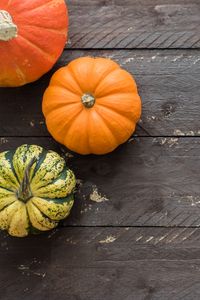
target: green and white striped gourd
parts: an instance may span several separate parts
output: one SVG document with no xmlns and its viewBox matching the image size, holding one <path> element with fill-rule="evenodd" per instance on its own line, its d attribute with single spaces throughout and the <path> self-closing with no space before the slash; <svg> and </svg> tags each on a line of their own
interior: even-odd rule
<svg viewBox="0 0 200 300">
<path fill-rule="evenodd" d="M 73 193 L 76 182 L 74 174 L 66 165 L 65 161 L 60 155 L 55 152 L 46 150 L 39 146 L 33 145 L 22 145 L 14 151 L 8 151 L 0 153 L 0 230 L 7 230 L 10 235 L 20 237 L 26 236 L 30 233 L 42 231 L 47 231 L 55 228 L 60 220 L 66 218 L 69 214 L 74 201 Z"/>
</svg>

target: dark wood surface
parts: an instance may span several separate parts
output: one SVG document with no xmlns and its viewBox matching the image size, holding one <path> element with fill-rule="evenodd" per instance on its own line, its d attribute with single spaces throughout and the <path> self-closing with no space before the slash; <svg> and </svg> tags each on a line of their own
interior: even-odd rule
<svg viewBox="0 0 200 300">
<path fill-rule="evenodd" d="M 1 95 L 0 126 L 0 136 L 48 136 L 41 110 L 42 97 L 45 89 L 48 85 L 51 76 L 55 70 L 62 66 L 66 65 L 71 60 L 84 55 L 110 57 L 135 76 L 143 103 L 143 114 L 136 133 L 137 135 L 164 136 L 200 136 L 200 123 L 199 119 L 200 111 L 200 102 L 199 98 L 200 92 L 200 54 L 199 50 L 116 50 L 91 50 L 69 51 L 65 51 L 53 70 L 38 81 L 21 88 L 13 89 L 1 89 Z"/>
<path fill-rule="evenodd" d="M 32 236 L 24 239 L 12 238 L 2 231 L 0 235 L 0 299 L 5 300 L 21 299 L 26 300 L 60 299 L 77 300 L 169 300 L 200 300 L 200 292 L 200 138 L 200 35 L 200 0 L 68 0 L 70 17 L 70 38 L 67 48 L 53 70 L 36 82 L 20 88 L 10 89 L 0 89 L 0 151 L 14 148 L 24 143 L 37 144 L 61 153 L 78 178 L 75 204 L 69 218 L 63 221 L 56 230 L 40 236 Z M 41 110 L 42 96 L 51 76 L 55 70 L 77 57 L 88 55 L 110 57 L 135 76 L 143 103 L 143 113 L 135 134 L 128 142 L 109 155 L 99 156 L 82 156 L 72 153 L 54 141 L 47 132 Z"/>
<path fill-rule="evenodd" d="M 128 49 L 137 48 L 200 48 L 200 5 L 199 0 L 86 0 L 69 0 L 70 24 L 70 42 L 67 47 L 74 48 L 126 48 Z"/>
</svg>

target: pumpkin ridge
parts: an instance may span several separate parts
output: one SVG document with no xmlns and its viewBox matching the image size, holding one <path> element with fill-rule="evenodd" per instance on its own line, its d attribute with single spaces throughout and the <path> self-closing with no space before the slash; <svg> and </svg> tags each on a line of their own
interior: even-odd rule
<svg viewBox="0 0 200 300">
<path fill-rule="evenodd" d="M 99 106 L 102 107 L 106 110 L 112 111 L 120 116 L 120 117 L 125 118 L 132 122 L 133 121 L 133 117 L 129 116 L 131 117 L 125 116 L 124 115 L 124 114 L 119 112 L 117 109 L 112 107 L 112 108 L 107 106 L 106 104 L 99 104 L 98 102 L 97 107 Z M 135 117 L 134 120 L 136 122 L 139 120 L 135 120 Z"/>
<path fill-rule="evenodd" d="M 33 176 L 31 181 L 34 181 L 34 177 L 40 176 L 36 173 L 40 170 L 41 167 L 42 169 L 42 164 L 41 164 L 38 169 L 34 176 Z M 51 181 L 52 182 L 47 183 L 43 186 L 41 186 L 38 188 L 35 189 L 37 190 L 41 189 L 40 188 L 48 186 L 48 185 L 53 183 L 55 179 Z M 59 178 L 57 176 L 61 176 L 60 175 L 63 171 L 65 167 L 64 165 L 62 170 L 60 170 L 60 171 L 56 176 L 57 179 Z M 56 167 L 60 162 L 61 161 L 56 161 L 52 166 L 52 168 Z M 44 177 L 48 172 L 47 170 L 46 173 L 45 172 Z M 35 183 L 36 185 L 37 187 L 37 183 Z M 46 159 L 47 154 L 45 157 Z M 44 159 L 43 164 L 45 161 Z"/>
<path fill-rule="evenodd" d="M 6 190 L 7 191 L 8 191 L 12 193 L 13 193 L 15 192 L 9 189 L 1 186 L 0 186 L 1 188 Z"/>
<path fill-rule="evenodd" d="M 34 204 L 34 206 L 38 208 L 38 209 L 45 218 L 47 217 L 47 218 L 56 222 L 60 221 L 58 220 L 60 219 L 56 218 L 54 219 L 53 217 L 49 217 L 45 212 L 41 210 L 37 204 L 38 203 L 36 203 L 32 201 L 32 204 Z M 72 197 L 68 202 L 68 200 L 64 202 L 63 200 L 63 202 L 59 202 L 59 203 L 62 207 L 63 204 L 67 204 L 71 202 L 69 201 L 74 201 L 74 200 Z M 67 217 L 69 215 L 71 208 L 69 208 L 69 209 L 65 214 L 65 216 L 61 216 L 63 217 L 59 220 L 62 220 L 62 219 Z M 42 198 L 45 200 L 46 200 L 46 198 Z M 55 202 L 51 200 L 52 202 L 57 203 Z M 59 199 L 61 199 L 60 197 Z"/>
<path fill-rule="evenodd" d="M 112 127 L 108 120 L 105 118 L 103 114 L 102 113 L 102 118 L 103 118 L 106 124 L 109 128 L 112 132 Z M 115 119 L 115 123 L 116 121 L 119 125 L 120 124 L 122 123 L 118 122 L 118 118 L 117 121 Z M 119 141 L 121 145 L 121 142 L 117 139 L 119 138 L 115 136 L 118 141 L 118 143 Z M 126 128 L 123 129 L 128 133 L 128 130 L 127 132 Z M 124 117 L 125 118 L 123 115 L 121 116 L 119 116 L 123 118 Z M 130 121 L 129 118 L 128 120 Z M 114 112 L 115 114 L 115 111 Z"/>
<path fill-rule="evenodd" d="M 31 9 L 28 8 L 25 12 L 25 13 L 34 11 L 38 9 L 42 8 L 49 5 L 51 2 L 57 2 L 55 0 L 51 0 L 47 2 L 46 3 L 35 7 Z M 21 14 L 24 12 L 20 11 L 20 15 Z M 13 0 L 8 1 L 10 2 Z M 10 5 L 9 3 L 8 5 Z"/>
<path fill-rule="evenodd" d="M 60 171 L 61 172 L 57 174 L 57 177 L 50 182 L 49 183 L 45 183 L 45 184 L 36 189 L 38 191 L 43 188 L 53 184 L 58 180 L 62 178 L 63 180 L 62 176 L 64 176 L 62 173 L 66 172 L 66 174 L 69 169 L 70 168 L 65 167 Z M 59 162 L 58 162 L 53 166 L 52 167 L 56 166 Z M 36 175 L 37 177 L 37 174 Z"/>
<path fill-rule="evenodd" d="M 40 157 L 39 159 L 36 163 L 36 165 L 32 174 L 32 178 L 30 180 L 31 182 L 34 177 L 35 177 L 36 173 L 39 169 L 41 165 L 44 161 L 47 155 L 48 151 L 44 149 L 43 148 L 41 155 L 40 153 Z"/>
<path fill-rule="evenodd" d="M 63 197 L 59 198 L 51 198 L 43 197 L 41 198 L 47 201 L 51 201 L 55 203 L 59 203 L 57 204 L 61 203 L 61 204 L 66 202 L 67 203 L 74 199 L 73 191 L 65 197 L 61 198 Z"/>
<path fill-rule="evenodd" d="M 18 37 L 19 37 L 24 40 L 27 44 L 31 45 L 32 48 L 37 49 L 37 51 L 38 51 L 43 54 L 46 59 L 46 60 L 51 62 L 54 61 L 54 60 L 51 55 L 46 52 L 42 48 L 37 45 L 33 44 L 33 42 L 31 42 L 28 38 L 23 36 L 19 34 Z"/>
<path fill-rule="evenodd" d="M 114 71 L 115 71 L 115 70 L 120 68 L 121 67 L 116 65 L 115 68 L 114 67 L 112 71 L 108 70 L 107 74 L 105 73 L 106 74 L 102 74 L 102 75 L 99 79 L 94 88 L 94 92 L 96 90 L 101 81 Z M 98 58 L 99 57 L 95 58 L 98 59 Z"/>
<path fill-rule="evenodd" d="M 15 202 L 19 200 L 16 199 L 14 200 L 12 200 L 14 201 L 6 205 L 2 208 L 0 209 L 0 213 L 2 211 L 11 205 Z"/>
<path fill-rule="evenodd" d="M 76 113 L 70 120 L 65 122 L 63 125 L 61 130 L 64 131 L 66 131 L 66 129 L 69 130 L 72 125 L 74 121 L 82 111 L 83 109 L 82 107 L 81 110 Z M 64 136 L 63 141 L 65 138 Z M 48 128 L 48 123 L 47 126 Z M 48 116 L 47 117 L 48 119 Z"/>
<path fill-rule="evenodd" d="M 79 112 L 80 114 L 83 109 L 80 105 L 81 103 L 82 102 L 78 103 L 80 102 L 75 102 L 73 103 L 62 103 L 61 105 L 57 104 L 59 105 L 56 105 L 56 108 L 52 108 L 49 110 L 48 111 L 47 115 L 48 113 L 48 115 L 52 113 L 53 112 L 55 112 L 59 110 L 64 108 L 69 105 L 71 106 L 75 105 L 80 106 L 80 111 L 75 115 L 77 116 Z"/>
<path fill-rule="evenodd" d="M 46 198 L 47 197 L 38 195 L 38 193 L 45 193 L 45 191 L 42 191 L 42 190 L 50 188 L 51 186 L 56 184 L 56 182 L 58 182 L 62 180 L 64 181 L 68 180 L 73 179 L 74 176 L 71 170 L 69 169 L 65 169 L 65 170 L 61 172 L 63 173 L 58 175 L 60 176 L 58 177 L 52 181 L 45 185 L 35 189 L 34 193 L 32 194 L 36 197 L 42 198 Z M 61 192 L 62 191 L 64 191 L 66 194 L 67 190 L 63 190 L 63 187 L 57 188 L 55 185 L 54 193 L 58 192 L 57 191 L 57 190 Z M 64 196 L 64 198 L 66 197 L 72 193 L 75 187 L 75 186 Z M 69 185 L 65 187 L 67 188 L 71 187 L 71 182 L 69 181 Z M 57 197 L 57 199 L 63 198 L 63 197 Z M 56 196 L 53 198 L 51 199 L 56 199 Z"/>
<path fill-rule="evenodd" d="M 107 124 L 107 123 L 101 114 L 99 114 L 99 113 L 95 108 L 95 111 L 98 116 L 102 121 L 109 131 L 111 136 L 113 137 L 116 143 L 118 143 L 116 136 L 114 135 L 111 129 Z"/>
<path fill-rule="evenodd" d="M 9 156 L 11 153 L 12 157 L 8 157 L 8 160 L 9 159 L 12 171 L 17 180 L 17 181 L 20 185 L 20 181 L 15 170 L 13 163 L 13 159 L 15 152 L 16 151 L 7 151 L 9 152 L 5 155 L 7 156 L 8 155 Z"/>
<path fill-rule="evenodd" d="M 0 187 L 12 193 L 15 193 L 19 187 L 19 183 L 17 179 L 13 173 L 11 163 L 9 159 L 7 159 L 6 155 L 7 155 L 9 151 L 7 152 L 5 152 L 1 153 L 0 158 L 1 161 L 1 157 L 2 155 L 2 160 L 4 160 L 4 162 L 2 165 L 0 161 L 0 180 L 1 184 Z M 9 183 L 9 185 L 6 184 L 6 181 L 10 182 Z"/>
<path fill-rule="evenodd" d="M 28 218 L 27 209 L 25 204 L 20 203 L 20 205 L 17 210 L 16 210 L 12 216 L 8 229 L 8 232 L 10 235 L 19 236 L 23 237 L 28 235 Z M 20 212 L 23 213 L 22 211 L 23 209 L 26 217 L 26 219 L 22 218 L 23 217 L 19 218 L 19 214 Z M 20 229 L 19 227 L 18 227 L 20 223 L 21 223 Z M 18 222 L 17 223 L 16 222 L 16 218 Z M 16 223 L 16 225 L 15 227 L 14 225 Z M 13 223 L 14 221 L 14 224 Z M 26 226 L 23 226 L 24 225 Z"/>
<path fill-rule="evenodd" d="M 103 77 L 98 84 L 95 89 L 94 95 L 95 93 L 96 95 L 96 89 L 98 88 L 102 81 L 106 80 L 108 76 L 109 76 L 113 73 L 120 69 L 120 70 L 124 70 L 120 67 L 115 69 L 114 69 L 111 71 L 105 76 L 103 76 Z M 107 95 L 106 93 L 104 97 Z M 113 94 L 113 92 L 110 93 Z"/>
<path fill-rule="evenodd" d="M 73 67 L 70 66 L 72 65 L 68 65 L 67 68 L 69 69 L 72 76 L 75 81 L 83 94 L 84 94 L 84 92 L 81 87 L 79 82 L 76 78 L 75 74 L 74 73 Z"/>
<path fill-rule="evenodd" d="M 49 223 L 55 224 L 54 229 L 58 224 L 59 223 L 51 219 L 42 213 L 40 209 L 36 208 L 38 207 L 31 201 L 30 202 L 32 206 L 33 206 L 38 210 L 39 210 L 39 211 L 43 217 L 49 221 Z M 37 221 L 41 227 L 45 228 L 47 230 L 51 229 L 47 226 L 43 224 L 37 219 Z M 28 206 L 27 209 L 27 210 L 30 221 L 33 227 L 37 229 L 37 227 L 36 227 L 32 224 L 30 215 Z M 35 213 L 34 214 L 35 216 Z"/>
<path fill-rule="evenodd" d="M 7 231 L 9 231 L 10 224 L 14 215 L 17 211 L 13 211 L 13 212 L 10 218 L 10 221 L 7 225 Z M 16 201 L 17 203 L 17 200 L 15 201 L 11 204 L 6 207 L 12 206 Z"/>
<path fill-rule="evenodd" d="M 27 24 L 23 24 L 23 28 L 26 27 L 33 27 L 39 29 L 48 30 L 46 31 L 52 32 L 58 34 L 58 33 L 63 34 L 67 34 L 66 32 L 66 28 L 60 29 L 53 29 L 49 27 L 47 27 L 41 26 L 37 24 L 38 25 L 33 24 L 29 24 L 25 23 Z"/>
</svg>

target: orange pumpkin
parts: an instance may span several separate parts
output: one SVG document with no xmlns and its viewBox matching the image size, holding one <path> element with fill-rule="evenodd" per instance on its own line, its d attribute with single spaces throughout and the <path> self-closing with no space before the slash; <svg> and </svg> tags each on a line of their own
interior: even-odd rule
<svg viewBox="0 0 200 300">
<path fill-rule="evenodd" d="M 139 119 L 141 114 L 141 101 L 137 91 L 137 86 L 132 76 L 126 71 L 120 68 L 118 64 L 109 59 L 103 58 L 97 58 L 86 57 L 80 58 L 73 61 L 67 66 L 60 68 L 53 76 L 49 86 L 45 92 L 43 100 L 43 112 L 46 118 L 46 123 L 49 131 L 56 140 L 64 145 L 71 150 L 81 154 L 104 154 L 112 151 L 119 145 L 125 142 L 132 134 L 135 129 L 136 123 Z"/>
<path fill-rule="evenodd" d="M 66 4 L 64 0 L 0 0 L 0 87 L 9 87 L 20 86 L 38 79 L 45 73 L 50 70 L 62 53 L 67 37 L 68 20 Z"/>
</svg>

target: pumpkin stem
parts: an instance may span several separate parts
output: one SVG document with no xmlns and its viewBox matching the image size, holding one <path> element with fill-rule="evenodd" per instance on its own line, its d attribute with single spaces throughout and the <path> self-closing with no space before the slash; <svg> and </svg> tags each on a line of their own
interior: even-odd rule
<svg viewBox="0 0 200 300">
<path fill-rule="evenodd" d="M 81 99 L 81 100 L 83 104 L 86 108 L 90 108 L 94 106 L 95 102 L 95 97 L 92 95 L 88 93 L 87 93 L 83 95 Z"/>
<path fill-rule="evenodd" d="M 32 196 L 32 194 L 30 186 L 30 172 L 31 168 L 33 165 L 37 160 L 35 157 L 33 158 L 32 158 L 30 162 L 26 168 L 24 174 L 24 176 L 22 182 L 18 191 L 17 194 L 18 199 L 24 202 L 27 202 Z"/>
<path fill-rule="evenodd" d="M 0 41 L 8 41 L 16 37 L 17 37 L 17 27 L 14 23 L 11 16 L 8 12 L 4 10 L 0 10 Z"/>
</svg>

